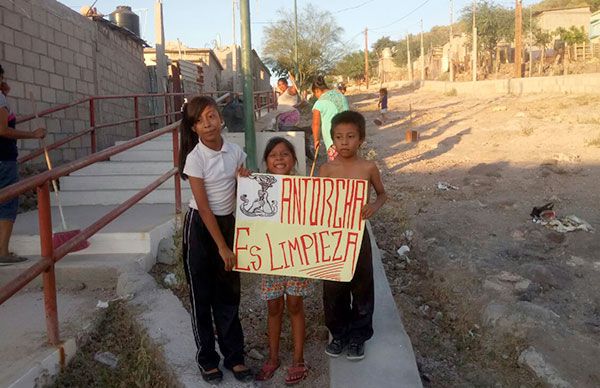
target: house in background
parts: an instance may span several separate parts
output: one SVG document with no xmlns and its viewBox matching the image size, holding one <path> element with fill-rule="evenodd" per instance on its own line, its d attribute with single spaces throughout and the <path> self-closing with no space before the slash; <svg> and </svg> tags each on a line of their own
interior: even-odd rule
<svg viewBox="0 0 600 388">
<path fill-rule="evenodd" d="M 589 34 L 590 40 L 592 43 L 596 43 L 600 44 L 600 11 L 597 11 L 591 15 Z"/>
<path fill-rule="evenodd" d="M 214 52 L 221 62 L 223 69 L 221 79 L 221 89 L 236 92 L 242 92 L 243 88 L 243 78 L 241 66 L 241 50 L 239 45 L 232 45 L 228 46 L 214 48 Z M 255 50 L 252 50 L 253 66 L 253 75 L 254 91 L 264 91 L 272 89 L 270 82 L 271 75 L 270 71 L 263 62 Z"/>
<path fill-rule="evenodd" d="M 590 22 L 592 14 L 589 7 L 573 7 L 557 9 L 547 10 L 536 13 L 536 19 L 539 27 L 543 30 L 552 32 L 560 27 L 568 29 L 572 26 L 582 27 L 587 35 L 590 31 Z"/>
</svg>

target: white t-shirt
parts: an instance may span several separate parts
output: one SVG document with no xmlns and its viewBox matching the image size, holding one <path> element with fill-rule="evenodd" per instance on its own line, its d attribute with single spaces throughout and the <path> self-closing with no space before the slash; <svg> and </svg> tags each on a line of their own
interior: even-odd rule
<svg viewBox="0 0 600 388">
<path fill-rule="evenodd" d="M 200 142 L 197 145 L 187 156 L 183 172 L 189 176 L 203 179 L 205 188 L 207 195 L 210 209 L 213 213 L 220 216 L 232 214 L 235 210 L 236 176 L 237 169 L 245 162 L 246 155 L 242 149 L 237 145 L 223 140 L 223 145 L 221 150 L 217 151 L 210 149 Z M 195 209 L 199 209 L 193 196 L 190 201 L 189 206 Z"/>
<path fill-rule="evenodd" d="M 278 106 L 277 110 L 282 112 L 294 110 L 294 104 L 295 106 L 298 102 L 298 95 L 291 95 L 289 92 L 290 88 L 288 86 L 288 89 L 287 89 L 278 96 Z"/>
</svg>

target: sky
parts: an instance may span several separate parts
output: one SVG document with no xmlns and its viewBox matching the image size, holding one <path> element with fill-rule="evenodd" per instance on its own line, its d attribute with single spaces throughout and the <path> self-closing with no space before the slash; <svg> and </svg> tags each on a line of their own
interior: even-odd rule
<svg viewBox="0 0 600 388">
<path fill-rule="evenodd" d="M 363 29 L 368 28 L 369 46 L 380 37 L 387 36 L 394 40 L 402 38 L 407 31 L 414 34 L 420 32 L 420 20 L 423 19 L 423 27 L 425 31 L 436 25 L 448 25 L 450 20 L 450 0 L 328 0 L 324 1 L 304 0 L 297 0 L 298 8 L 309 6 L 331 12 L 337 20 L 338 25 L 344 29 L 343 41 L 348 43 L 351 50 L 363 49 L 364 45 Z M 163 7 L 165 39 L 169 41 L 180 39 L 183 44 L 189 47 L 204 47 L 213 48 L 218 41 L 222 45 L 230 45 L 233 41 L 233 0 L 163 0 Z M 293 19 L 293 0 L 249 0 L 251 12 L 251 22 L 252 46 L 260 55 L 263 41 L 263 28 L 271 22 L 277 19 L 277 10 L 282 9 L 287 10 Z M 156 0 L 97 0 L 95 6 L 99 12 L 108 15 L 119 5 L 129 5 L 140 17 L 140 29 L 143 37 L 150 45 L 154 45 L 154 7 Z M 82 6 L 91 4 L 94 0 L 62 0 L 60 1 L 78 12 Z M 455 21 L 460 15 L 460 10 L 471 4 L 471 0 L 454 0 L 454 9 Z M 235 11 L 237 43 L 240 44 L 239 6 Z M 496 0 L 498 4 L 514 7 L 514 0 Z M 525 0 L 524 5 L 532 2 Z"/>
</svg>

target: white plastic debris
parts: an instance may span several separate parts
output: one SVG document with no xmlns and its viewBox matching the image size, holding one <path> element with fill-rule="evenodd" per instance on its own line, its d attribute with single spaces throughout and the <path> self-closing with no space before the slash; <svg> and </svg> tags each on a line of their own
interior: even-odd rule
<svg viewBox="0 0 600 388">
<path fill-rule="evenodd" d="M 403 232 L 403 236 L 408 242 L 412 241 L 414 235 L 414 231 L 410 230 L 405 230 L 407 231 Z"/>
<path fill-rule="evenodd" d="M 560 218 L 551 219 L 547 221 L 540 218 L 537 222 L 557 232 L 561 233 L 574 232 L 572 231 L 582 230 L 587 232 L 594 233 L 595 229 L 586 221 L 574 215 L 568 215 L 568 216 Z"/>
<path fill-rule="evenodd" d="M 97 352 L 94 356 L 94 360 L 95 360 L 103 364 L 108 366 L 113 369 L 117 368 L 118 361 L 118 357 L 112 353 L 110 352 Z"/>
<path fill-rule="evenodd" d="M 397 251 L 398 255 L 401 256 L 405 255 L 406 253 L 410 252 L 410 248 L 406 245 L 402 245 Z"/>
<path fill-rule="evenodd" d="M 104 309 L 109 307 L 109 302 L 107 301 L 103 301 L 99 300 L 96 306 L 96 308 L 100 308 Z"/>
<path fill-rule="evenodd" d="M 176 286 L 178 283 L 178 281 L 176 275 L 173 273 L 168 273 L 164 278 L 164 280 L 163 280 L 166 285 L 172 287 L 172 286 Z"/>
<path fill-rule="evenodd" d="M 452 185 L 447 182 L 439 181 L 436 186 L 438 190 L 444 191 L 453 190 L 458 190 L 458 187 Z"/>
</svg>

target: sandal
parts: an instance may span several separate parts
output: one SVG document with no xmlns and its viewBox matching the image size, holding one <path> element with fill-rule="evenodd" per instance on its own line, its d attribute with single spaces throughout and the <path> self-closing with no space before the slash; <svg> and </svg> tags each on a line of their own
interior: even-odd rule
<svg viewBox="0 0 600 388">
<path fill-rule="evenodd" d="M 253 380 L 254 376 L 251 370 L 251 369 L 248 368 L 244 366 L 246 368 L 241 370 L 236 371 L 232 366 L 232 368 L 228 368 L 233 374 L 236 380 L 240 381 L 241 382 L 249 382 Z"/>
<path fill-rule="evenodd" d="M 308 367 L 303 363 L 298 363 L 288 368 L 287 375 L 285 379 L 285 385 L 293 385 L 298 383 L 302 381 L 307 378 L 308 372 Z"/>
<path fill-rule="evenodd" d="M 211 372 L 207 372 L 203 369 L 201 367 L 201 373 L 203 380 L 209 383 L 219 383 L 222 381 L 223 377 L 223 372 L 217 368 L 214 369 L 217 369 Z"/>
<path fill-rule="evenodd" d="M 268 361 L 263 364 L 263 365 L 261 369 L 255 377 L 256 382 L 257 381 L 264 381 L 268 380 L 272 378 L 276 370 L 280 367 L 280 363 L 279 361 L 274 365 L 270 363 Z"/>
</svg>

